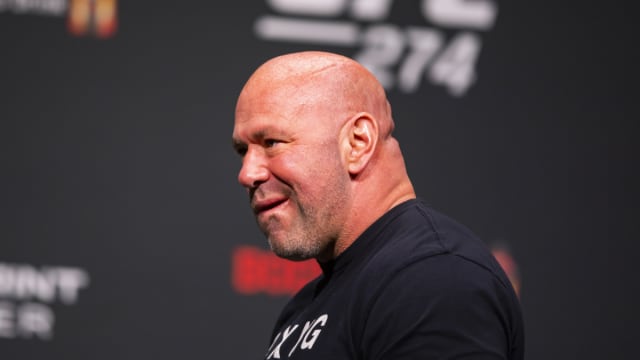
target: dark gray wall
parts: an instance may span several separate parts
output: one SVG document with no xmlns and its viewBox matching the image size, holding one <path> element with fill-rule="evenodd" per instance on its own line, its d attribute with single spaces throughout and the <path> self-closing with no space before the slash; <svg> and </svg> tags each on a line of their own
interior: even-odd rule
<svg viewBox="0 0 640 360">
<path fill-rule="evenodd" d="M 67 15 L 26 6 L 31 2 L 0 1 L 0 356 L 4 359 L 161 359 L 260 358 L 265 350 L 272 323 L 288 296 L 260 291 L 240 293 L 232 281 L 234 251 L 240 246 L 267 247 L 250 214 L 243 189 L 235 181 L 240 162 L 229 146 L 235 98 L 253 68 L 272 56 L 294 50 L 325 49 L 357 58 L 369 45 L 360 38 L 349 44 L 299 42 L 265 39 L 253 26 L 266 14 L 298 19 L 342 21 L 365 33 L 381 23 L 402 34 L 411 27 L 438 32 L 446 48 L 458 36 L 467 32 L 480 39 L 481 49 L 475 65 L 476 81 L 458 97 L 421 74 L 415 91 L 389 87 L 398 133 L 417 193 L 434 206 L 466 224 L 491 245 L 504 245 L 518 265 L 529 359 L 632 359 L 639 288 L 630 259 L 639 250 L 636 195 L 637 163 L 635 156 L 636 91 L 632 77 L 636 61 L 630 12 L 620 8 L 605 8 L 594 0 L 572 5 L 483 1 L 498 10 L 495 22 L 485 28 L 437 23 L 438 18 L 427 19 L 420 10 L 422 1 L 397 1 L 382 19 L 364 20 L 347 11 L 326 17 L 283 13 L 265 1 L 227 3 L 165 0 L 119 2 L 117 35 L 108 39 L 71 36 L 66 29 Z M 404 48 L 389 68 L 395 75 L 412 50 Z M 382 42 L 378 61 L 399 42 Z M 276 275 L 280 265 L 268 261 Z"/>
</svg>

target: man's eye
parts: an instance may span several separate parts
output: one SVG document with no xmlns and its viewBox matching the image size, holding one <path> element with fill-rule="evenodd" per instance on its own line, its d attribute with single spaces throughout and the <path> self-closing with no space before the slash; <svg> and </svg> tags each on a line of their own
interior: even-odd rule
<svg viewBox="0 0 640 360">
<path fill-rule="evenodd" d="M 279 140 L 271 139 L 265 139 L 264 142 L 265 147 L 272 147 L 276 145 L 281 142 Z"/>
</svg>

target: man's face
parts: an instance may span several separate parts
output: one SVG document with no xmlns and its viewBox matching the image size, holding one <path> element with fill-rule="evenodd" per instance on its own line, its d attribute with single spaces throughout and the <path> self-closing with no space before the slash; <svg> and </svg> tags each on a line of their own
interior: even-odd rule
<svg viewBox="0 0 640 360">
<path fill-rule="evenodd" d="M 242 157 L 242 166 L 237 179 L 248 191 L 252 208 L 259 226 L 266 236 L 273 251 L 279 256 L 295 260 L 314 258 L 329 259 L 333 256 L 333 246 L 343 229 L 344 211 L 347 207 L 350 177 L 340 157 L 338 131 L 331 105 L 305 96 L 297 89 L 283 89 L 261 88 L 254 86 L 244 90 L 238 101 L 233 138 L 235 149 Z"/>
</svg>

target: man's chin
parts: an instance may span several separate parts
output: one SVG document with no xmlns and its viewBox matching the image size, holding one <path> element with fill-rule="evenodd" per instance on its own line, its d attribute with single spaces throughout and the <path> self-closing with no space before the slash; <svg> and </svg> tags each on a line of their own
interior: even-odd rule
<svg viewBox="0 0 640 360">
<path fill-rule="evenodd" d="M 269 244 L 272 251 L 275 255 L 281 258 L 293 261 L 303 261 L 311 259 L 316 258 L 317 254 L 315 251 L 312 251 L 300 249 L 293 249 L 287 248 L 276 243 L 276 241 L 269 239 Z"/>
</svg>

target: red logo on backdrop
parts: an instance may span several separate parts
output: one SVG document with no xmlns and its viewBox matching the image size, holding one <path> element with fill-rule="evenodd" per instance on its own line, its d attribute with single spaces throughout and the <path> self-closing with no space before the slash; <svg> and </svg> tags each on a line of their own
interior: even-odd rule
<svg viewBox="0 0 640 360">
<path fill-rule="evenodd" d="M 78 36 L 84 36 L 91 35 L 100 38 L 109 38 L 116 34 L 117 26 L 117 0 L 70 0 L 67 24 L 68 31 L 73 35 Z"/>
<path fill-rule="evenodd" d="M 262 293 L 273 296 L 293 295 L 307 283 L 321 274 L 321 269 L 315 260 L 296 262 L 279 258 L 270 251 L 251 246 L 239 246 L 234 249 L 232 256 L 232 271 L 231 275 L 232 285 L 235 291 L 244 295 L 253 295 Z"/>
<path fill-rule="evenodd" d="M 321 274 L 321 270 L 316 261 L 312 260 L 300 262 L 295 262 L 279 258 L 270 251 L 251 246 L 238 246 L 233 250 L 231 280 L 233 288 L 236 292 L 245 295 L 267 294 L 272 296 L 293 295 L 306 284 Z M 517 265 L 509 251 L 502 247 L 493 247 L 492 253 L 509 278 L 516 293 L 519 297 L 521 284 Z"/>
<path fill-rule="evenodd" d="M 509 279 L 518 297 L 520 296 L 521 282 L 518 267 L 516 262 L 509 251 L 503 247 L 497 246 L 492 249 L 493 255 L 501 266 L 505 273 Z"/>
</svg>

